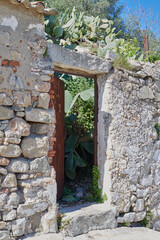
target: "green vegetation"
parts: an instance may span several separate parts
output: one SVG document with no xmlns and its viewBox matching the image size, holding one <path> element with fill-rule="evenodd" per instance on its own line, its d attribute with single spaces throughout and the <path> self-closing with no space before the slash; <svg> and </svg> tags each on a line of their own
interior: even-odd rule
<svg viewBox="0 0 160 240">
<path fill-rule="evenodd" d="M 124 55 L 119 55 L 119 57 L 114 60 L 114 67 L 117 68 L 123 68 L 127 70 L 131 70 L 129 71 L 133 70 L 133 68 L 131 64 L 129 62 L 127 58 L 128 57 L 122 56 Z"/>
<path fill-rule="evenodd" d="M 99 187 L 100 174 L 97 166 L 93 166 L 92 173 L 92 183 L 90 187 L 91 191 L 90 195 L 88 200 L 91 202 L 96 201 L 94 202 L 101 203 L 102 203 L 107 200 L 107 197 L 105 193 L 102 197 L 102 189 L 100 188 Z"/>
<path fill-rule="evenodd" d="M 147 211 L 146 217 L 141 221 L 141 225 L 147 227 L 148 228 L 152 228 L 152 222 L 153 216 L 151 212 L 152 211 Z"/>
</svg>

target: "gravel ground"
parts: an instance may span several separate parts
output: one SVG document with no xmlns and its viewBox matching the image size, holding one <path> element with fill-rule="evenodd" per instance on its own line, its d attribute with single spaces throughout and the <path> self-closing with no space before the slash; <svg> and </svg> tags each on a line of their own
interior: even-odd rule
<svg viewBox="0 0 160 240">
<path fill-rule="evenodd" d="M 122 227 L 121 228 L 102 230 L 98 230 L 92 231 L 87 234 L 80 235 L 76 237 L 64 237 L 61 233 L 57 234 L 35 235 L 37 236 L 25 238 L 27 240 L 160 240 L 160 232 L 155 231 L 150 229 L 144 228 L 134 228 Z"/>
</svg>

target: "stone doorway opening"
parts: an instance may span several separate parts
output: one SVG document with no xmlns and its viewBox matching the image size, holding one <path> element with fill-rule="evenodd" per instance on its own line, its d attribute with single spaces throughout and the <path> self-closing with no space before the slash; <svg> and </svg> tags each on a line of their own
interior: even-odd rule
<svg viewBox="0 0 160 240">
<path fill-rule="evenodd" d="M 70 204 L 75 205 L 86 202 L 87 196 L 87 190 L 89 196 L 89 185 L 92 180 L 92 169 L 93 165 L 97 165 L 97 115 L 98 111 L 97 106 L 97 82 L 95 78 L 78 74 L 71 75 L 65 72 L 55 71 L 54 77 L 51 81 L 51 87 L 50 94 L 51 98 L 50 105 L 50 109 L 55 108 L 56 120 L 55 128 L 52 140 L 50 143 L 51 148 L 49 154 L 51 166 L 54 166 L 56 172 L 57 188 L 57 199 L 60 200 L 60 204 L 65 206 Z M 86 111 L 83 118 L 82 117 L 83 111 Z M 72 94 L 72 101 L 70 98 Z"/>
</svg>

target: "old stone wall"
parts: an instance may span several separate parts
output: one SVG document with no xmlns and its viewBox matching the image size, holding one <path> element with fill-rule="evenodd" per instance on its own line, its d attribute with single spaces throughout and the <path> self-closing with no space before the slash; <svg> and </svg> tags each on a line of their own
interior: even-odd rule
<svg viewBox="0 0 160 240">
<path fill-rule="evenodd" d="M 49 94 L 50 88 L 50 83 L 53 73 L 53 64 L 44 55 L 46 48 L 46 40 L 43 22 L 44 21 L 43 14 L 40 14 L 36 11 L 31 11 L 22 4 L 18 5 L 12 5 L 9 0 L 4 1 L 0 0 L 0 102 L 0 239 L 4 240 L 15 239 L 26 234 L 39 231 L 50 232 L 55 232 L 57 227 L 56 218 L 56 185 L 54 169 L 50 167 L 48 158 L 49 144 L 49 137 L 52 137 L 54 131 L 55 119 L 54 107 L 48 111 L 50 98 Z"/>
<path fill-rule="evenodd" d="M 129 71 L 124 69 L 114 70 L 110 74 L 102 76 L 98 78 L 99 97 L 98 132 L 98 161 L 101 174 L 101 182 L 100 184 L 107 195 L 110 203 L 116 206 L 119 213 L 118 223 L 133 222 L 139 222 L 145 218 L 147 212 L 151 212 L 153 225 L 156 230 L 160 230 L 160 138 L 158 130 L 160 126 L 160 66 L 158 64 L 132 62 L 135 70 Z"/>
</svg>

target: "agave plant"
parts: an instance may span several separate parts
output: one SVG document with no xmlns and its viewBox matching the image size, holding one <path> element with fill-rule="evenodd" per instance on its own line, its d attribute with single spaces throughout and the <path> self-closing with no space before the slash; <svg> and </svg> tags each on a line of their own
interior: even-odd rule
<svg viewBox="0 0 160 240">
<path fill-rule="evenodd" d="M 86 167 L 88 163 L 87 160 L 87 155 L 88 153 L 93 155 L 94 154 L 93 133 L 91 132 L 87 133 L 82 136 L 71 133 L 73 132 L 67 131 L 67 136 L 65 144 L 65 171 L 66 175 L 69 179 L 74 180 L 76 176 L 76 168 L 79 167 Z M 79 93 L 73 98 L 72 97 L 72 96 L 68 90 L 65 91 L 65 109 L 66 117 L 65 121 L 66 125 L 66 129 L 68 129 L 67 126 L 76 121 L 76 115 L 72 114 L 70 114 L 70 112 L 78 98 L 79 97 L 84 101 L 88 101 L 90 98 L 94 96 L 94 88 L 91 88 Z"/>
</svg>

